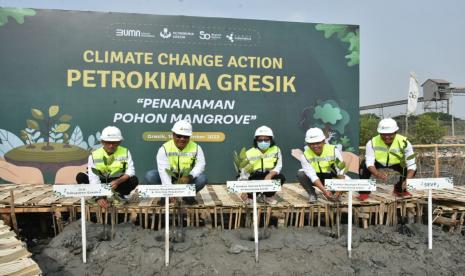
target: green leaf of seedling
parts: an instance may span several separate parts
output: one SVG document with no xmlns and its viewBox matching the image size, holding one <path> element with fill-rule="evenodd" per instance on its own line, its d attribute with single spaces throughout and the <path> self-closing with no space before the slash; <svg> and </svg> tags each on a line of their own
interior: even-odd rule
<svg viewBox="0 0 465 276">
<path fill-rule="evenodd" d="M 414 159 L 417 155 L 417 153 L 415 153 L 411 155 L 406 158 L 407 161 L 410 160 Z"/>
<path fill-rule="evenodd" d="M 105 155 L 104 157 L 103 155 L 103 161 L 104 165 L 108 166 L 106 165 L 108 165 L 108 160 Z"/>
<path fill-rule="evenodd" d="M 172 170 L 167 168 L 166 170 L 165 168 L 166 173 L 171 177 L 177 177 L 177 176 Z"/>
<path fill-rule="evenodd" d="M 32 110 L 31 108 L 31 113 L 34 118 L 39 120 L 43 120 L 44 118 L 42 111 L 38 109 L 33 108 Z"/>
<path fill-rule="evenodd" d="M 101 176 L 103 177 L 103 173 L 99 170 L 95 168 L 91 168 L 92 172 L 96 175 Z"/>
</svg>

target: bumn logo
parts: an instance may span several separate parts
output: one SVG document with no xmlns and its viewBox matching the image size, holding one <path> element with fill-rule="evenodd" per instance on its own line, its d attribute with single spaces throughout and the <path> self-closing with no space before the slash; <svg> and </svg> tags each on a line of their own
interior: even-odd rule
<svg viewBox="0 0 465 276">
<path fill-rule="evenodd" d="M 121 36 L 128 37 L 141 37 L 142 34 L 140 30 L 130 29 L 116 29 L 116 36 L 121 37 Z"/>
</svg>

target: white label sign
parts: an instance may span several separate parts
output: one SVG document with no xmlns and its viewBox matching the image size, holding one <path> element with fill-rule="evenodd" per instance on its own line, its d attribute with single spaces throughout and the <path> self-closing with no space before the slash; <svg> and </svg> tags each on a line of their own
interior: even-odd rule
<svg viewBox="0 0 465 276">
<path fill-rule="evenodd" d="M 416 178 L 414 179 L 407 179 L 407 189 L 410 190 L 414 190 L 414 189 L 418 190 L 439 189 L 453 189 L 453 179 L 451 178 Z"/>
<path fill-rule="evenodd" d="M 195 184 L 176 184 L 172 185 L 139 185 L 138 187 L 139 195 L 144 198 L 151 197 L 188 197 L 195 196 L 196 194 Z"/>
<path fill-rule="evenodd" d="M 106 184 L 70 184 L 68 185 L 53 185 L 53 191 L 55 195 L 62 197 L 82 197 L 103 196 L 112 196 L 110 185 Z"/>
<path fill-rule="evenodd" d="M 325 186 L 328 190 L 335 191 L 376 191 L 376 184 L 375 180 L 371 179 L 326 179 L 325 182 Z"/>
<path fill-rule="evenodd" d="M 241 193 L 262 192 L 267 192 L 280 191 L 281 189 L 280 180 L 249 180 L 245 181 L 227 181 L 227 188 L 230 193 Z"/>
</svg>

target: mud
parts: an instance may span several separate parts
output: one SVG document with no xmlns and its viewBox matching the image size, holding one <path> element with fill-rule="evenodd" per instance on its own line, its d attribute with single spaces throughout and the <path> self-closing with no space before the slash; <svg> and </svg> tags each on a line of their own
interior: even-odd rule
<svg viewBox="0 0 465 276">
<path fill-rule="evenodd" d="M 163 232 L 142 229 L 132 224 L 121 224 L 117 226 L 114 239 L 110 241 L 102 241 L 102 225 L 89 223 L 87 230 L 88 239 L 87 264 L 82 264 L 80 222 L 75 222 L 66 227 L 62 233 L 53 239 L 39 252 L 33 256 L 46 275 L 371 275 L 375 274 L 390 275 L 462 275 L 465 270 L 465 236 L 443 232 L 438 226 L 433 228 L 434 237 L 433 250 L 427 250 L 427 227 L 423 225 L 409 225 L 415 236 L 409 237 L 397 233 L 395 227 L 373 226 L 366 230 L 353 228 L 352 258 L 348 258 L 347 249 L 346 227 L 341 229 L 342 236 L 338 239 L 330 237 L 334 230 L 327 228 L 271 228 L 260 242 L 259 263 L 255 262 L 254 242 L 250 241 L 253 237 L 250 229 L 230 230 L 213 230 L 204 228 L 185 229 L 185 242 L 171 244 L 170 265 L 165 268 Z"/>
</svg>

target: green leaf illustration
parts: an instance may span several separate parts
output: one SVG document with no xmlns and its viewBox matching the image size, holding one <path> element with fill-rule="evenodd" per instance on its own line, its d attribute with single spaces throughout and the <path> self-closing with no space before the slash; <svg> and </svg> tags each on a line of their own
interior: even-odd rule
<svg viewBox="0 0 465 276">
<path fill-rule="evenodd" d="M 63 115 L 61 115 L 59 119 L 60 122 L 67 122 L 71 120 L 72 118 L 72 116 L 65 114 Z"/>
<path fill-rule="evenodd" d="M 55 128 L 55 132 L 62 133 L 67 131 L 70 127 L 70 125 L 68 124 L 66 124 L 62 123 L 64 124 L 60 124 Z"/>
<path fill-rule="evenodd" d="M 315 108 L 314 119 L 320 119 L 325 123 L 335 124 L 338 120 L 342 119 L 341 110 L 337 107 L 333 107 L 331 104 L 327 103 L 322 106 L 318 106 Z"/>
<path fill-rule="evenodd" d="M 23 24 L 24 22 L 24 17 L 27 16 L 34 16 L 36 13 L 36 11 L 32 9 L 18 8 L 0 8 L 0 26 L 2 26 L 8 23 L 8 17 L 13 17 L 11 18 L 15 19 L 18 24 Z"/>
<path fill-rule="evenodd" d="M 34 120 L 30 120 L 30 119 L 26 121 L 27 123 L 28 128 L 29 128 L 33 129 L 38 130 L 40 129 L 38 123 Z"/>
<path fill-rule="evenodd" d="M 54 106 L 50 106 L 49 109 L 49 117 L 51 118 L 55 116 L 56 116 L 59 111 L 59 106 L 55 105 Z"/>
<path fill-rule="evenodd" d="M 43 120 L 44 116 L 43 117 L 43 112 L 41 110 L 33 108 L 34 109 L 31 109 L 32 116 L 36 119 L 41 120 Z"/>
</svg>

